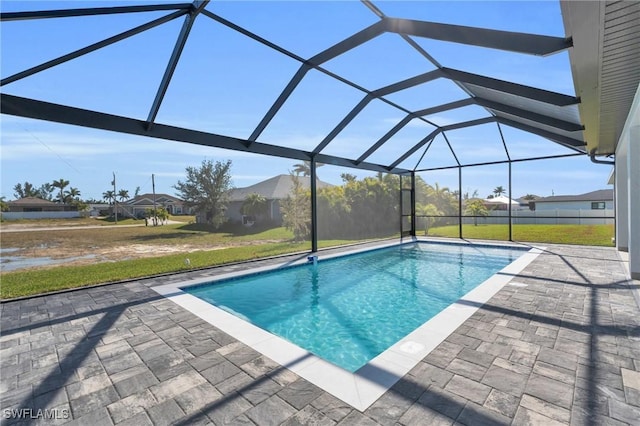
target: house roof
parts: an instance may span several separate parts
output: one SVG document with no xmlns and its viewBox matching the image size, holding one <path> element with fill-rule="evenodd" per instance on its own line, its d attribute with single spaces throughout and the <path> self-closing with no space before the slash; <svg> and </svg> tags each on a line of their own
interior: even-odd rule
<svg viewBox="0 0 640 426">
<path fill-rule="evenodd" d="M 573 47 L 568 50 L 576 93 L 580 98 L 579 110 L 581 122 L 585 124 L 584 139 L 587 143 L 587 153 L 593 150 L 600 155 L 613 154 L 632 106 L 634 95 L 638 89 L 640 81 L 640 56 L 637 49 L 640 44 L 640 1 L 610 1 L 606 2 L 574 1 L 560 1 L 566 35 L 571 38 Z"/>
<path fill-rule="evenodd" d="M 521 204 L 518 201 L 510 199 L 509 197 L 502 195 L 491 198 L 485 199 L 482 201 L 486 203 L 499 204 L 503 204 L 507 205 L 510 203 L 513 205 L 517 205 Z"/>
<path fill-rule="evenodd" d="M 268 199 L 277 200 L 286 198 L 291 192 L 293 188 L 293 179 L 291 175 L 285 174 L 281 174 L 250 186 L 242 188 L 237 188 L 232 190 L 230 196 L 230 201 L 243 201 L 250 193 L 256 193 Z M 302 186 L 306 188 L 310 187 L 310 178 L 302 176 L 299 178 Z M 331 184 L 318 180 L 317 185 L 318 189 L 331 186 Z"/>
<path fill-rule="evenodd" d="M 23 206 L 30 205 L 28 206 L 39 205 L 48 206 L 53 205 L 57 205 L 57 203 L 36 197 L 26 197 L 13 201 L 8 202 L 9 205 L 14 205 Z"/>
<path fill-rule="evenodd" d="M 613 189 L 603 189 L 577 195 L 565 195 L 553 196 L 542 198 L 535 200 L 536 203 L 547 202 L 556 202 L 579 201 L 613 201 L 614 196 Z"/>
<path fill-rule="evenodd" d="M 152 193 L 145 193 L 147 194 L 142 194 L 127 201 L 126 200 L 126 204 L 133 205 L 142 204 L 144 205 L 153 204 L 154 196 Z M 182 199 L 166 194 L 162 193 L 156 193 L 155 196 L 155 201 L 158 205 L 166 202 L 175 203 L 185 203 Z"/>
</svg>

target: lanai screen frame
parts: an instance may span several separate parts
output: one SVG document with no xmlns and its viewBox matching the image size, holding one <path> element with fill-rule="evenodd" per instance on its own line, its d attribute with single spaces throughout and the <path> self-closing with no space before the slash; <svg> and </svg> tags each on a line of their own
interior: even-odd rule
<svg viewBox="0 0 640 426">
<path fill-rule="evenodd" d="M 411 37 L 421 37 L 525 54 L 544 56 L 572 48 L 572 39 L 568 38 L 505 31 L 388 17 L 369 0 L 362 0 L 362 4 L 378 17 L 379 21 L 309 58 L 304 58 L 206 9 L 209 0 L 196 0 L 191 3 L 153 4 L 2 13 L 0 21 L 12 21 L 160 11 L 169 11 L 166 15 L 83 48 L 6 77 L 0 80 L 1 113 L 10 115 L 155 138 L 305 161 L 310 162 L 311 216 L 311 247 L 314 252 L 318 250 L 316 168 L 318 163 L 399 175 L 411 178 L 411 230 L 400 234 L 416 236 L 415 173 L 420 172 L 457 168 L 459 185 L 463 168 L 483 165 L 508 164 L 509 195 L 512 199 L 511 164 L 517 162 L 587 155 L 577 106 L 580 98 L 459 70 L 444 67 Z M 217 22 L 300 63 L 300 67 L 246 140 L 239 138 L 157 123 L 156 118 L 195 20 L 201 15 Z M 179 18 L 184 18 L 183 23 L 146 120 L 141 120 L 11 95 L 4 92 L 4 86 Z M 327 135 L 313 150 L 309 151 L 258 142 L 259 137 L 305 76 L 312 68 L 363 93 L 364 97 Z M 437 69 L 373 90 L 369 90 L 324 68 L 322 64 L 385 33 L 397 34 Z M 356 159 L 324 154 L 323 149 L 375 98 L 406 114 L 404 118 Z M 462 165 L 445 132 L 494 122 L 498 129 L 507 160 Z M 390 100 L 384 96 L 441 78 L 451 80 L 470 97 L 414 112 Z M 512 159 L 503 135 L 501 125 L 506 125 L 547 139 L 569 149 L 571 153 Z M 388 164 L 371 163 L 365 160 L 415 118 L 435 127 L 434 131 L 419 141 L 398 158 Z M 489 117 L 441 126 L 427 120 L 425 116 L 471 105 L 481 106 L 489 113 Z M 456 163 L 450 166 L 427 169 L 418 168 L 436 137 L 441 133 Z M 421 158 L 412 170 L 398 166 L 422 148 Z M 458 203 L 459 235 L 462 239 L 462 199 Z M 512 212 L 510 204 L 508 210 L 509 240 L 512 240 Z M 459 187 L 458 196 L 463 197 Z"/>
</svg>

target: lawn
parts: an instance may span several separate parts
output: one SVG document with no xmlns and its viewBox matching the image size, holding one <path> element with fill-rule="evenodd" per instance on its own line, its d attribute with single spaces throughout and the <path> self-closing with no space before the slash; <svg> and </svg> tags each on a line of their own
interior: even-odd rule
<svg viewBox="0 0 640 426">
<path fill-rule="evenodd" d="M 81 287 L 89 285 L 167 273 L 254 259 L 310 249 L 308 243 L 272 243 L 252 246 L 234 247 L 220 250 L 196 251 L 187 253 L 87 265 L 71 266 L 59 266 L 54 268 L 9 272 L 1 274 L 0 298 L 4 299 L 50 292 L 64 289 Z M 189 259 L 188 265 L 185 259 Z"/>
<path fill-rule="evenodd" d="M 182 223 L 153 227 L 104 227 L 88 229 L 42 230 L 23 232 L 2 232 L 2 248 L 18 248 L 20 252 L 11 252 L 22 256 L 59 258 L 92 255 L 96 257 L 78 261 L 74 264 L 43 267 L 36 269 L 2 272 L 0 276 L 0 298 L 4 299 L 44 293 L 58 290 L 187 270 L 310 250 L 310 242 L 293 242 L 293 234 L 283 227 L 267 228 L 236 226 L 227 226 L 221 230 L 215 230 L 206 225 L 191 223 Z M 319 247 L 330 247 L 356 242 L 348 240 L 326 240 L 319 243 Z"/>
<path fill-rule="evenodd" d="M 36 253 L 30 255 L 47 256 L 72 256 L 80 254 L 96 253 L 101 250 L 122 248 L 123 252 L 118 254 L 121 259 L 123 255 L 130 256 L 134 255 L 131 251 L 127 252 L 127 247 L 132 245 L 153 247 L 166 246 L 173 246 L 179 249 L 204 249 L 260 241 L 268 241 L 272 242 L 291 239 L 294 235 L 284 228 L 258 229 L 240 227 L 226 231 L 215 231 L 203 225 L 182 223 L 161 226 L 135 227 L 103 227 L 92 229 L 41 230 L 28 232 L 2 232 L 2 248 L 17 248 Z"/>
<path fill-rule="evenodd" d="M 152 227 L 120 227 L 110 226 L 91 229 L 42 230 L 26 232 L 2 232 L 2 248 L 19 248 L 20 255 L 31 256 L 71 257 L 80 255 L 95 254 L 95 259 L 80 261 L 86 263 L 0 273 L 0 298 L 5 299 L 97 284 L 237 262 L 289 253 L 310 251 L 310 242 L 301 243 L 293 242 L 293 234 L 284 228 L 247 228 L 243 226 L 227 226 L 224 230 L 215 231 L 204 224 L 184 223 Z M 612 246 L 613 225 L 513 225 L 513 239 L 517 241 Z M 463 225 L 463 238 L 477 239 L 508 240 L 508 227 L 504 225 Z M 429 236 L 458 237 L 458 226 L 448 226 L 429 229 Z M 357 242 L 346 240 L 323 240 L 318 243 L 321 248 Z"/>
<path fill-rule="evenodd" d="M 515 224 L 512 229 L 512 236 L 514 241 L 583 245 L 604 246 L 614 246 L 611 239 L 614 235 L 614 225 L 551 225 L 531 224 L 523 225 Z M 471 239 L 504 240 L 508 240 L 509 234 L 508 225 L 463 225 L 463 237 Z M 434 236 L 458 238 L 459 234 L 459 229 L 457 225 L 429 228 L 428 236 Z M 423 236 L 423 231 L 418 230 L 418 234 Z"/>
</svg>

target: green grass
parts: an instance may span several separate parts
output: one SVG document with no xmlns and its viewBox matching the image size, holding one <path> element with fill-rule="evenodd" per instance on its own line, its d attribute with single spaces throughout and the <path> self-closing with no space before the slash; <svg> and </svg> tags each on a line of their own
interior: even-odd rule
<svg viewBox="0 0 640 426">
<path fill-rule="evenodd" d="M 231 245 L 239 243 L 270 242 L 289 240 L 293 239 L 293 234 L 282 227 L 262 230 L 242 227 L 225 231 L 217 231 L 200 224 L 173 224 L 164 226 L 134 227 L 107 226 L 93 229 L 41 230 L 29 232 L 2 233 L 2 247 L 6 248 L 35 249 L 43 245 L 54 247 L 70 256 L 89 253 L 97 249 L 125 246 L 129 244 L 171 245 L 181 245 L 185 244 L 203 249 L 209 249 L 214 246 Z"/>
<path fill-rule="evenodd" d="M 238 247 L 208 251 L 198 251 L 182 254 L 95 264 L 80 266 L 61 266 L 53 268 L 3 273 L 0 277 L 0 298 L 4 299 L 37 294 L 89 285 L 167 273 L 254 259 L 310 249 L 307 243 L 277 243 Z M 190 262 L 190 267 L 185 264 L 187 257 Z"/>
<path fill-rule="evenodd" d="M 224 264 L 295 252 L 310 250 L 310 242 L 298 243 L 291 242 L 292 233 L 283 228 L 264 229 L 228 226 L 222 230 L 214 230 L 202 224 L 177 224 L 155 227 L 129 228 L 111 227 L 107 229 L 56 231 L 45 231 L 3 234 L 2 247 L 29 247 L 47 241 L 60 247 L 74 247 L 80 251 L 98 243 L 105 247 L 130 243 L 173 244 L 189 243 L 194 247 L 202 247 L 187 253 L 78 266 L 59 266 L 41 269 L 0 273 L 0 298 L 6 299 L 135 278 Z M 513 239 L 517 241 L 606 246 L 612 246 L 613 225 L 513 225 Z M 508 240 L 508 227 L 504 225 L 463 225 L 463 238 L 501 240 Z M 458 237 L 458 226 L 430 228 L 429 236 Z M 319 247 L 324 248 L 358 242 L 347 240 L 320 240 Z M 215 250 L 207 249 L 236 243 L 244 245 Z M 185 258 L 190 259 L 190 267 L 185 264 Z M 418 235 L 423 235 L 423 230 L 418 230 Z"/>
<path fill-rule="evenodd" d="M 527 242 L 542 242 L 562 244 L 605 246 L 613 246 L 612 239 L 614 232 L 613 225 L 548 225 L 533 224 L 529 225 L 513 225 L 513 240 Z M 471 239 L 508 240 L 508 225 L 463 225 L 463 237 Z M 458 238 L 459 234 L 458 225 L 453 226 L 435 227 L 429 229 L 428 236 L 434 236 Z M 418 235 L 423 235 L 423 231 L 418 229 Z"/>
<path fill-rule="evenodd" d="M 185 271 L 196 268 L 201 268 L 303 251 L 310 251 L 310 241 L 297 243 L 286 241 L 285 242 L 265 243 L 215 250 L 202 250 L 179 254 L 78 266 L 57 266 L 45 269 L 39 269 L 1 273 L 0 278 L 0 298 L 5 299 L 46 293 L 59 290 L 84 287 L 90 285 L 143 277 L 166 273 Z M 256 235 L 263 239 L 286 237 L 291 235 L 283 228 L 277 228 L 238 238 L 254 242 Z M 319 243 L 319 247 L 331 247 L 355 242 L 347 240 L 324 240 Z M 184 262 L 189 259 L 189 266 Z"/>
</svg>

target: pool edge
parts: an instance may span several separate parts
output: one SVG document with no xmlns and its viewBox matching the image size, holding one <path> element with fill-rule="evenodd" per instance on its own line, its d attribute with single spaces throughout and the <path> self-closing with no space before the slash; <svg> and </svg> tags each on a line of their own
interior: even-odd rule
<svg viewBox="0 0 640 426">
<path fill-rule="evenodd" d="M 212 281 L 211 277 L 202 278 L 152 287 L 153 290 L 282 366 L 359 410 L 364 411 L 406 374 L 540 254 L 545 248 L 528 245 L 529 249 L 513 262 L 466 294 L 451 305 L 353 373 L 336 366 L 289 342 L 181 290 L 185 287 L 189 287 Z M 307 262 L 303 258 L 292 262 L 254 268 L 247 271 L 229 273 L 214 277 L 215 281 L 251 273 L 256 273 Z M 396 241 L 323 257 L 329 258 L 398 245 Z M 502 243 L 494 246 L 507 247 L 522 247 L 522 245 Z M 434 242 L 427 239 L 417 238 L 413 241 Z M 474 244 L 466 241 L 446 244 Z"/>
</svg>

